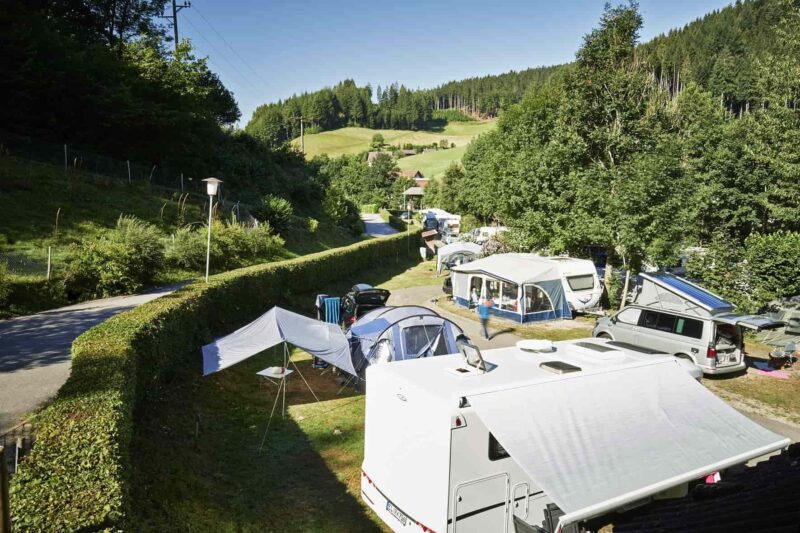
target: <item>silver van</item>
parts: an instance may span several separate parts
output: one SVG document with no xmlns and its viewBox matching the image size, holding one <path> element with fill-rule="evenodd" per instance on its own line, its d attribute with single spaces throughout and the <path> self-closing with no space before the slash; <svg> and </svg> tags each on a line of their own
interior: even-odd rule
<svg viewBox="0 0 800 533">
<path fill-rule="evenodd" d="M 764 328 L 779 327 L 781 323 L 762 316 L 742 315 L 733 312 L 734 306 L 702 288 L 683 279 L 669 274 L 641 274 L 644 282 L 633 303 L 612 316 L 598 319 L 592 336 L 628 343 L 671 354 L 692 361 L 707 374 L 723 374 L 745 370 L 743 328 L 758 330 Z"/>
</svg>

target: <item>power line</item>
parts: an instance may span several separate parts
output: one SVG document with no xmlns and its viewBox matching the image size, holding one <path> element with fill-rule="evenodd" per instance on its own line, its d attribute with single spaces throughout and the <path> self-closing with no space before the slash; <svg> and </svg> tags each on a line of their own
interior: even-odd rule
<svg viewBox="0 0 800 533">
<path fill-rule="evenodd" d="M 194 28 L 197 33 L 209 46 L 213 50 L 217 53 L 217 57 L 222 59 L 230 66 L 234 69 L 242 81 L 243 81 L 252 89 L 258 91 L 259 89 L 253 83 L 240 69 L 215 47 L 197 26 L 192 23 L 191 19 L 187 18 L 185 20 Z"/>
<path fill-rule="evenodd" d="M 178 14 L 182 9 L 191 7 L 191 2 L 186 2 L 180 5 L 177 5 L 176 0 L 172 0 L 172 15 L 160 15 L 160 18 L 171 20 L 173 28 L 174 36 L 174 40 L 175 50 L 177 54 L 179 41 L 178 22 Z"/>
<path fill-rule="evenodd" d="M 246 67 L 262 81 L 266 86 L 270 86 L 270 83 L 241 56 L 237 51 L 211 23 L 203 14 L 199 9 L 195 8 L 195 12 L 199 15 L 214 32 L 226 45 Z"/>
</svg>

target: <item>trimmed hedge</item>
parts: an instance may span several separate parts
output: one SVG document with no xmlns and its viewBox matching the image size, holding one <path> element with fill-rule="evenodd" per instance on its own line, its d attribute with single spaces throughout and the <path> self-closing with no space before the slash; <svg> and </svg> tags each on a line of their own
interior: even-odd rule
<svg viewBox="0 0 800 533">
<path fill-rule="evenodd" d="M 4 306 L 0 306 L 0 312 L 4 311 L 3 307 L 12 315 L 30 314 L 65 305 L 69 303 L 63 282 L 56 280 L 51 281 L 38 277 L 13 277 L 9 283 L 9 293 Z"/>
<path fill-rule="evenodd" d="M 131 466 L 130 451 L 136 405 L 150 391 L 167 381 L 171 370 L 181 365 L 195 364 L 199 373 L 201 367 L 199 349 L 201 345 L 250 321 L 272 306 L 291 299 L 293 293 L 305 293 L 353 273 L 408 256 L 406 238 L 418 238 L 419 229 L 409 235 L 403 234 L 370 240 L 292 260 L 253 266 L 213 276 L 208 284 L 198 282 L 111 319 L 84 333 L 72 345 L 72 373 L 53 402 L 36 417 L 37 443 L 12 480 L 11 509 L 14 526 L 19 531 L 97 530 L 101 529 L 132 530 L 136 527 L 129 522 Z"/>
<path fill-rule="evenodd" d="M 399 217 L 393 214 L 386 209 L 380 209 L 379 213 L 384 222 L 388 222 L 390 226 L 398 231 L 403 232 L 407 230 L 407 225 L 405 221 Z"/>
</svg>

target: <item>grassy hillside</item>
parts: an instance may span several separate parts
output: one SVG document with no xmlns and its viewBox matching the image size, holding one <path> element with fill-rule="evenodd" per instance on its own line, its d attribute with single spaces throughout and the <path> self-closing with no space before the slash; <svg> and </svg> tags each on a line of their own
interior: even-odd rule
<svg viewBox="0 0 800 533">
<path fill-rule="evenodd" d="M 427 178 L 434 178 L 442 174 L 452 162 L 461 160 L 466 150 L 466 145 L 454 148 L 430 152 L 408 157 L 400 158 L 397 164 L 401 170 L 418 170 Z"/>
<path fill-rule="evenodd" d="M 180 192 L 168 189 L 140 184 L 130 185 L 123 181 L 76 171 L 65 172 L 61 167 L 4 157 L 0 158 L 0 259 L 8 262 L 13 274 L 39 277 L 45 275 L 48 245 L 53 247 L 53 269 L 56 274 L 71 253 L 70 245 L 84 239 L 98 238 L 107 230 L 114 228 L 120 215 L 133 215 L 155 225 L 166 235 L 170 235 L 180 226 L 188 224 L 205 224 L 207 216 L 207 204 L 205 195 L 191 195 L 184 204 L 179 204 Z M 319 229 L 313 234 L 293 229 L 286 234 L 286 249 L 282 256 L 292 257 L 352 243 L 355 239 L 345 231 L 320 220 Z M 58 212 L 58 228 L 56 232 L 56 217 Z"/>
<path fill-rule="evenodd" d="M 305 136 L 305 154 L 310 158 L 324 153 L 334 157 L 344 154 L 353 154 L 368 150 L 373 135 L 380 133 L 384 138 L 387 144 L 394 145 L 407 143 L 420 144 L 429 144 L 445 139 L 457 146 L 465 146 L 477 135 L 494 127 L 494 121 L 476 121 L 472 122 L 450 122 L 439 131 L 423 131 L 374 129 L 358 127 L 348 127 Z M 300 138 L 292 140 L 295 146 L 300 146 Z"/>
</svg>

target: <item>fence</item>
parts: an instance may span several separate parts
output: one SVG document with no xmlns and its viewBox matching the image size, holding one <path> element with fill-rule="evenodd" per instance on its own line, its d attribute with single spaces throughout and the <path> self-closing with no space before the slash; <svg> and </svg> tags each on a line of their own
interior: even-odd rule
<svg viewBox="0 0 800 533">
<path fill-rule="evenodd" d="M 48 143 L 26 137 L 0 132 L 0 154 L 63 167 L 65 171 L 74 170 L 115 178 L 128 183 L 147 183 L 185 192 L 204 192 L 204 187 L 201 182 L 202 178 L 196 177 L 156 164 L 147 164 L 104 156 L 71 144 L 58 144 Z"/>
</svg>

